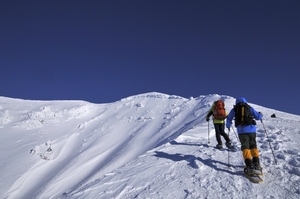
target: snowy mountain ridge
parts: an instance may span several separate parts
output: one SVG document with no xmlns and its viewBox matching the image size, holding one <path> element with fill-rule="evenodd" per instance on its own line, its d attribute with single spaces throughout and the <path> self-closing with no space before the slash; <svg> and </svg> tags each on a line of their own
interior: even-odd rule
<svg viewBox="0 0 300 199">
<path fill-rule="evenodd" d="M 103 104 L 95 104 L 83 101 L 39 101 L 16 99 L 0 97 L 0 155 L 1 159 L 0 172 L 3 179 L 0 183 L 0 198 L 187 198 L 245 198 L 249 196 L 253 198 L 276 198 L 281 197 L 298 198 L 300 193 L 300 159 L 298 150 L 300 138 L 300 116 L 294 115 L 253 104 L 249 104 L 264 114 L 264 124 L 269 135 L 268 139 L 264 128 L 259 121 L 257 138 L 266 175 L 263 183 L 259 184 L 250 183 L 241 173 L 243 162 L 240 151 L 227 155 L 227 151 L 221 152 L 214 150 L 215 142 L 213 124 L 205 122 L 205 116 L 214 101 L 220 98 L 224 100 L 228 111 L 232 108 L 235 101 L 233 97 L 215 94 L 201 96 L 187 99 L 179 96 L 152 92 L 128 97 L 115 102 Z M 239 142 L 234 132 L 230 130 L 229 136 L 238 147 Z M 275 157 L 279 164 L 275 165 L 269 145 L 269 140 L 275 152 Z M 270 118 L 271 114 L 276 114 L 277 118 Z M 212 144 L 206 143 L 209 138 Z"/>
</svg>

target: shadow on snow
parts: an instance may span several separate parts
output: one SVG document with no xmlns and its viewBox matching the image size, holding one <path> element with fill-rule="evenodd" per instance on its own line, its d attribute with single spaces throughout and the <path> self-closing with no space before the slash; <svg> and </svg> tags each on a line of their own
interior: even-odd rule
<svg viewBox="0 0 300 199">
<path fill-rule="evenodd" d="M 169 159 L 175 162 L 184 161 L 186 161 L 190 167 L 194 169 L 198 169 L 199 167 L 197 163 L 196 164 L 196 160 L 200 161 L 203 164 L 216 170 L 217 171 L 225 172 L 230 174 L 232 175 L 236 175 L 240 176 L 241 174 L 241 172 L 230 171 L 228 168 L 228 163 L 225 163 L 217 160 L 209 159 L 202 159 L 201 157 L 197 157 L 194 155 L 185 155 L 177 153 L 175 154 L 170 154 L 163 152 L 159 151 L 155 151 L 154 157 Z M 238 167 L 240 166 L 236 166 L 230 165 L 232 167 Z M 226 169 L 222 167 L 223 167 L 226 166 Z M 219 165 L 223 165 L 221 167 Z"/>
</svg>

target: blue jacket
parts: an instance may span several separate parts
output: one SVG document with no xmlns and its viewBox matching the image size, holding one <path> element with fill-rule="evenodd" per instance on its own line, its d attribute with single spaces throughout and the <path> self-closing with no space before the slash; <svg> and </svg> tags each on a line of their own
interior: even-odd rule
<svg viewBox="0 0 300 199">
<path fill-rule="evenodd" d="M 251 125 L 242 126 L 238 126 L 237 129 L 238 134 L 249 133 L 256 133 L 256 125 L 251 124 Z M 228 116 L 227 115 L 226 125 L 227 129 L 228 127 L 229 129 L 232 124 L 232 120 L 234 119 L 235 115 L 234 109 L 231 109 Z M 251 106 L 250 111 L 255 120 L 261 120 L 263 116 L 262 115 L 262 114 L 257 112 L 254 108 L 253 109 Z M 241 102 L 247 103 L 246 99 L 242 97 L 243 98 L 237 98 L 236 100 L 236 104 L 240 103 Z"/>
</svg>

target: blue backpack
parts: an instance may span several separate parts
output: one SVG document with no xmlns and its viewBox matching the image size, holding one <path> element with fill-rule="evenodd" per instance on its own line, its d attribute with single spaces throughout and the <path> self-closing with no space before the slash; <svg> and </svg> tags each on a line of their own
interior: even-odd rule
<svg viewBox="0 0 300 199">
<path fill-rule="evenodd" d="M 250 124 L 256 125 L 256 123 L 250 111 L 250 107 L 251 108 L 247 103 L 241 102 L 234 106 L 235 116 L 235 126 L 241 126 L 252 125 Z"/>
</svg>

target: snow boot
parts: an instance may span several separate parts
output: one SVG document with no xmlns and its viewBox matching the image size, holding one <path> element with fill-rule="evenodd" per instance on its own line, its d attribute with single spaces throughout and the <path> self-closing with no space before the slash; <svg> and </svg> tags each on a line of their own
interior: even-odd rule
<svg viewBox="0 0 300 199">
<path fill-rule="evenodd" d="M 236 149 L 232 144 L 231 142 L 226 142 L 226 147 L 233 150 L 237 150 Z"/>
<path fill-rule="evenodd" d="M 217 144 L 216 147 L 218 149 L 222 149 L 223 148 L 222 144 Z"/>
<path fill-rule="evenodd" d="M 233 147 L 232 146 L 232 143 L 230 142 L 226 142 L 226 146 L 229 148 Z"/>
<path fill-rule="evenodd" d="M 244 173 L 247 175 L 255 174 L 255 171 L 254 166 L 251 159 L 245 159 L 246 168 L 245 166 L 244 171 Z"/>
<path fill-rule="evenodd" d="M 257 175 L 262 175 L 263 174 L 262 169 L 261 165 L 260 167 L 259 158 L 257 157 L 253 157 L 252 161 L 253 159 L 253 164 L 255 172 Z"/>
</svg>

